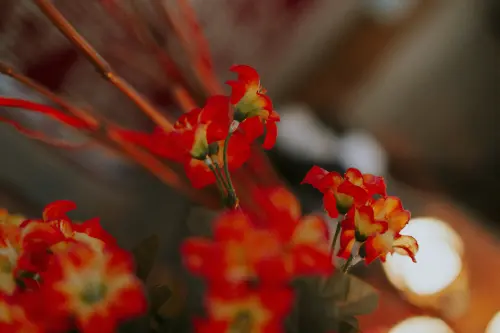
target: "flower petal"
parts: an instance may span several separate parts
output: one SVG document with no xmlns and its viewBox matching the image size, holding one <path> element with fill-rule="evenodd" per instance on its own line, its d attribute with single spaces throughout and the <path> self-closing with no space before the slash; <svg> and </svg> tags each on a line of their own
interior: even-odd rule
<svg viewBox="0 0 500 333">
<path fill-rule="evenodd" d="M 68 219 L 66 213 L 77 208 L 76 204 L 72 201 L 68 200 L 59 200 L 51 203 L 46 206 L 43 211 L 43 220 L 46 221 L 58 219 Z"/>
</svg>

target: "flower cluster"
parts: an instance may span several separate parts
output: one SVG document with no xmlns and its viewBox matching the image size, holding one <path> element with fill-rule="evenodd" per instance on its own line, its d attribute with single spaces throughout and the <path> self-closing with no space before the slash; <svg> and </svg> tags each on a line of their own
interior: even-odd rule
<svg viewBox="0 0 500 333">
<path fill-rule="evenodd" d="M 191 238 L 184 243 L 181 251 L 187 268 L 194 274 L 205 279 L 208 291 L 205 296 L 205 304 L 207 311 L 207 318 L 201 319 L 196 323 L 196 332 L 227 332 L 236 327 L 252 327 L 252 330 L 235 330 L 257 332 L 283 332 L 283 320 L 290 310 L 293 302 L 293 291 L 290 286 L 291 280 L 299 276 L 328 275 L 333 271 L 328 243 L 328 230 L 322 216 L 301 216 L 300 206 L 293 194 L 283 188 L 258 189 L 254 199 L 259 203 L 260 210 L 258 215 L 239 209 L 226 211 L 214 223 L 214 232 L 213 239 Z"/>
<path fill-rule="evenodd" d="M 141 282 L 135 277 L 132 258 L 129 254 L 118 247 L 113 237 L 100 226 L 98 219 L 91 219 L 82 223 L 75 223 L 67 216 L 67 212 L 76 208 L 72 201 L 57 201 L 50 204 L 44 209 L 42 220 L 26 220 L 19 217 L 11 217 L 3 210 L 0 219 L 0 332 L 17 333 L 25 332 L 42 333 L 65 332 L 76 327 L 80 332 L 114 332 L 118 322 L 141 314 L 146 311 L 147 305 Z"/>
<path fill-rule="evenodd" d="M 176 122 L 171 130 L 167 131 L 159 127 L 151 134 L 125 130 L 115 130 L 123 139 L 141 146 L 158 156 L 183 164 L 186 174 L 195 188 L 201 188 L 217 181 L 222 188 L 231 187 L 228 179 L 228 172 L 241 167 L 250 156 L 250 145 L 257 139 L 264 135 L 263 148 L 268 149 L 272 148 L 276 140 L 277 132 L 276 122 L 280 119 L 278 114 L 273 110 L 272 102 L 265 94 L 265 90 L 261 87 L 258 73 L 251 67 L 244 65 L 234 65 L 230 70 L 238 74 L 237 80 L 227 82 L 232 89 L 230 96 L 218 95 L 209 97 L 203 108 L 196 108 L 182 115 Z"/>
<path fill-rule="evenodd" d="M 367 264 L 378 258 L 383 261 L 389 253 L 395 252 L 409 256 L 415 262 L 415 255 L 418 250 L 418 243 L 413 237 L 401 234 L 402 229 L 407 225 L 410 219 L 410 212 L 404 209 L 399 198 L 387 195 L 385 182 L 383 178 L 369 174 L 362 174 L 358 169 L 349 168 L 343 176 L 336 172 L 329 172 L 315 165 L 306 175 L 302 183 L 309 184 L 323 193 L 324 207 L 329 216 L 335 218 L 342 214 L 344 219 L 339 223 L 334 242 L 340 231 L 340 248 L 338 256 L 351 261 L 358 256 L 364 259 Z"/>
</svg>

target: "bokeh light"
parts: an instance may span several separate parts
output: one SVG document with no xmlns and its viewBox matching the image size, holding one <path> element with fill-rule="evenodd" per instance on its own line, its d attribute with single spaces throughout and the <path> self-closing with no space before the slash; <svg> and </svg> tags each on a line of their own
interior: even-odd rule
<svg viewBox="0 0 500 333">
<path fill-rule="evenodd" d="M 439 319 L 430 317 L 418 316 L 420 317 L 414 317 L 407 319 L 393 327 L 388 333 L 415 333 L 419 332 L 426 333 L 454 333 L 452 329 L 443 321 Z"/>
<path fill-rule="evenodd" d="M 417 263 L 415 264 L 406 257 L 396 254 L 390 256 L 384 265 L 384 269 L 389 280 L 398 289 L 408 289 L 412 292 L 421 295 L 429 295 L 437 293 L 443 290 L 453 282 L 459 275 L 462 269 L 462 264 L 461 255 L 463 250 L 463 246 L 459 237 L 454 230 L 442 221 L 434 218 L 416 218 L 411 220 L 407 227 L 403 230 L 403 234 L 411 235 L 416 238 L 419 243 L 420 248 L 416 257 Z"/>
</svg>

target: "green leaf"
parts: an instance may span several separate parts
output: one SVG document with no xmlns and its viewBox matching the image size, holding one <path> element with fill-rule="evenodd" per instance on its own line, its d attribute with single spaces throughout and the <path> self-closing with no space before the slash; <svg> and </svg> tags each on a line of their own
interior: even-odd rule
<svg viewBox="0 0 500 333">
<path fill-rule="evenodd" d="M 136 274 L 142 281 L 146 281 L 154 265 L 157 254 L 159 247 L 159 237 L 156 235 L 152 235 L 143 240 L 134 248 L 132 252 L 135 260 L 136 266 Z"/>
<path fill-rule="evenodd" d="M 358 320 L 354 317 L 349 317 L 351 318 L 346 318 L 342 320 L 339 326 L 339 333 L 355 333 L 359 332 L 359 325 Z"/>
<path fill-rule="evenodd" d="M 149 288 L 148 292 L 149 296 L 150 307 L 150 313 L 156 314 L 160 309 L 168 300 L 171 297 L 172 293 L 169 287 L 165 285 L 156 285 Z"/>
<path fill-rule="evenodd" d="M 372 312 L 376 308 L 378 300 L 378 295 L 373 287 L 359 279 L 336 270 L 334 274 L 326 278 L 304 278 L 297 280 L 294 284 L 297 294 L 295 307 L 287 326 L 287 332 L 326 332 L 333 331 L 341 333 L 351 333 L 359 331 L 355 316 Z M 298 329 L 293 328 L 294 324 Z"/>
<path fill-rule="evenodd" d="M 346 297 L 339 304 L 341 317 L 348 317 L 368 314 L 376 310 L 378 304 L 379 296 L 375 289 L 370 285 L 355 277 L 345 274 L 345 276 L 349 276 L 349 280 Z"/>
</svg>

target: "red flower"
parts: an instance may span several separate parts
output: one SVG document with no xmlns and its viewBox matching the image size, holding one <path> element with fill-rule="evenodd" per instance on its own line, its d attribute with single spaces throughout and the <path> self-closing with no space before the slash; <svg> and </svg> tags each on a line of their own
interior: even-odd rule
<svg viewBox="0 0 500 333">
<path fill-rule="evenodd" d="M 267 228 L 257 228 L 250 217 L 241 210 L 225 212 L 214 224 L 214 241 L 201 238 L 193 238 L 186 241 L 183 246 L 182 251 L 186 266 L 195 274 L 203 276 L 209 280 L 211 284 L 218 284 L 225 281 L 234 284 L 242 284 L 255 279 L 266 285 L 281 285 L 300 275 L 323 274 L 330 274 L 333 269 L 328 244 L 328 231 L 324 220 L 317 216 L 300 217 L 300 207 L 292 205 L 279 207 L 284 201 L 275 201 L 275 207 L 271 202 L 280 198 L 286 198 L 289 193 L 283 189 L 274 189 L 270 191 L 262 191 L 261 196 L 267 195 L 268 205 L 266 218 L 270 219 L 264 224 Z M 270 207 L 274 207 L 272 213 Z"/>
<path fill-rule="evenodd" d="M 384 262 L 387 254 L 395 252 L 409 256 L 415 262 L 415 255 L 418 250 L 418 242 L 411 236 L 400 235 L 401 230 L 406 226 L 410 218 L 410 213 L 402 207 L 401 201 L 396 197 L 387 197 L 369 202 L 369 206 L 362 206 L 350 211 L 342 222 L 342 230 L 340 238 L 340 243 L 341 247 L 338 256 L 348 259 L 351 254 L 355 256 L 359 254 L 365 261 L 367 265 L 379 257 Z M 359 247 L 358 253 L 352 253 L 356 242 Z"/>
<path fill-rule="evenodd" d="M 239 331 L 247 331 L 255 333 L 273 333 L 284 332 L 283 324 L 283 320 L 292 307 L 293 297 L 293 290 L 286 288 L 275 289 L 261 288 L 257 290 L 242 289 L 236 289 L 224 290 L 220 289 L 214 290 L 210 290 L 205 297 L 205 301 L 208 314 L 208 320 L 199 322 L 198 323 L 196 332 L 209 332 L 213 333 Z M 213 328 L 210 331 L 203 327 L 203 324 Z"/>
<path fill-rule="evenodd" d="M 209 166 L 212 163 L 218 163 L 219 167 L 223 165 L 223 145 L 229 130 L 229 99 L 224 96 L 214 96 L 209 98 L 203 109 L 195 109 L 181 116 L 175 124 L 172 132 L 165 132 L 158 128 L 152 134 L 114 129 L 114 133 L 128 141 L 144 147 L 157 155 L 183 164 L 187 175 L 194 187 L 199 188 L 206 186 L 215 182 L 215 177 Z M 228 162 L 230 171 L 239 168 L 249 158 L 250 148 L 248 139 L 241 133 L 235 133 L 230 139 L 228 147 Z"/>
<path fill-rule="evenodd" d="M 50 305 L 55 313 L 65 313 L 68 317 L 74 319 L 79 330 L 84 333 L 93 332 L 111 333 L 115 331 L 117 325 L 120 321 L 143 314 L 147 307 L 146 301 L 141 283 L 133 272 L 133 264 L 130 256 L 126 253 L 117 249 L 100 253 L 93 250 L 84 243 L 70 248 L 68 251 L 57 256 L 55 261 L 46 275 L 43 287 L 44 302 Z"/>
<path fill-rule="evenodd" d="M 16 298 L 0 293 L 0 332 L 5 333 L 45 333 L 46 331 L 40 326 L 31 321 L 22 305 L 17 302 Z"/>
<path fill-rule="evenodd" d="M 245 283 L 258 277 L 257 266 L 260 261 L 280 255 L 281 245 L 278 238 L 269 231 L 256 229 L 248 217 L 241 211 L 228 211 L 220 216 L 214 224 L 214 241 L 201 238 L 191 238 L 184 243 L 181 251 L 187 267 L 194 273 L 205 277 L 213 284 L 227 282 L 233 284 Z"/>
<path fill-rule="evenodd" d="M 42 220 L 27 220 L 21 224 L 23 246 L 28 249 L 38 246 L 44 246 L 51 249 L 53 252 L 64 248 L 65 242 L 81 242 L 87 244 L 97 251 L 101 251 L 107 246 L 112 246 L 116 245 L 116 240 L 100 226 L 98 217 L 86 221 L 80 224 L 74 223 L 65 213 L 76 208 L 76 203 L 66 200 L 59 200 L 51 203 L 44 208 Z"/>
<path fill-rule="evenodd" d="M 254 193 L 257 201 L 264 212 L 266 221 L 262 223 L 268 228 L 275 231 L 280 238 L 283 245 L 283 256 L 287 259 L 283 263 L 288 266 L 282 267 L 283 271 L 288 271 L 292 276 L 318 274 L 323 275 L 328 275 L 333 271 L 333 267 L 329 250 L 328 233 L 328 228 L 323 218 L 315 215 L 302 216 L 300 204 L 295 196 L 290 192 L 284 188 L 280 187 L 275 188 L 261 189 Z M 274 263 L 268 267 L 270 272 L 273 267 L 274 274 L 278 276 L 279 263 Z"/>
<path fill-rule="evenodd" d="M 375 219 L 386 222 L 388 227 L 387 232 L 370 236 L 362 247 L 360 251 L 365 257 L 366 263 L 369 263 L 379 257 L 384 262 L 387 254 L 395 252 L 409 256 L 415 262 L 415 256 L 418 251 L 418 243 L 413 237 L 399 234 L 408 223 L 410 219 L 410 211 L 404 210 L 400 198 L 394 197 L 387 197 L 376 200 L 372 205 Z"/>
<path fill-rule="evenodd" d="M 16 271 L 22 250 L 21 243 L 21 236 L 19 228 L 14 225 L 0 224 L 0 293 L 4 293 L 11 296 L 17 289 L 16 278 Z"/>
<path fill-rule="evenodd" d="M 387 222 L 375 220 L 372 206 L 362 206 L 355 208 L 349 212 L 341 223 L 342 225 L 342 230 L 340 236 L 340 245 L 339 256 L 346 259 L 350 258 L 355 242 L 362 243 L 366 241 L 368 237 L 385 232 L 388 229 Z M 356 256 L 356 253 L 352 254 Z"/>
<path fill-rule="evenodd" d="M 363 174 L 358 170 L 353 168 L 349 168 L 343 178 L 338 172 L 329 172 L 315 165 L 306 175 L 301 184 L 309 184 L 323 193 L 323 204 L 330 217 L 335 218 L 339 216 L 339 211 L 344 215 L 353 205 L 358 206 L 363 205 L 374 195 L 386 196 L 386 186 L 383 178 L 369 174 Z"/>
<path fill-rule="evenodd" d="M 277 131 L 276 123 L 280 120 L 279 116 L 273 109 L 271 101 L 260 84 L 260 78 L 256 70 L 249 66 L 243 65 L 235 65 L 230 68 L 230 71 L 237 73 L 238 77 L 236 81 L 230 81 L 226 82 L 232 89 L 230 100 L 232 105 L 235 107 L 234 120 L 239 123 L 239 127 L 247 136 L 252 141 L 265 133 L 265 139 L 263 145 L 264 149 L 269 149 L 273 147 L 276 141 Z"/>
</svg>

